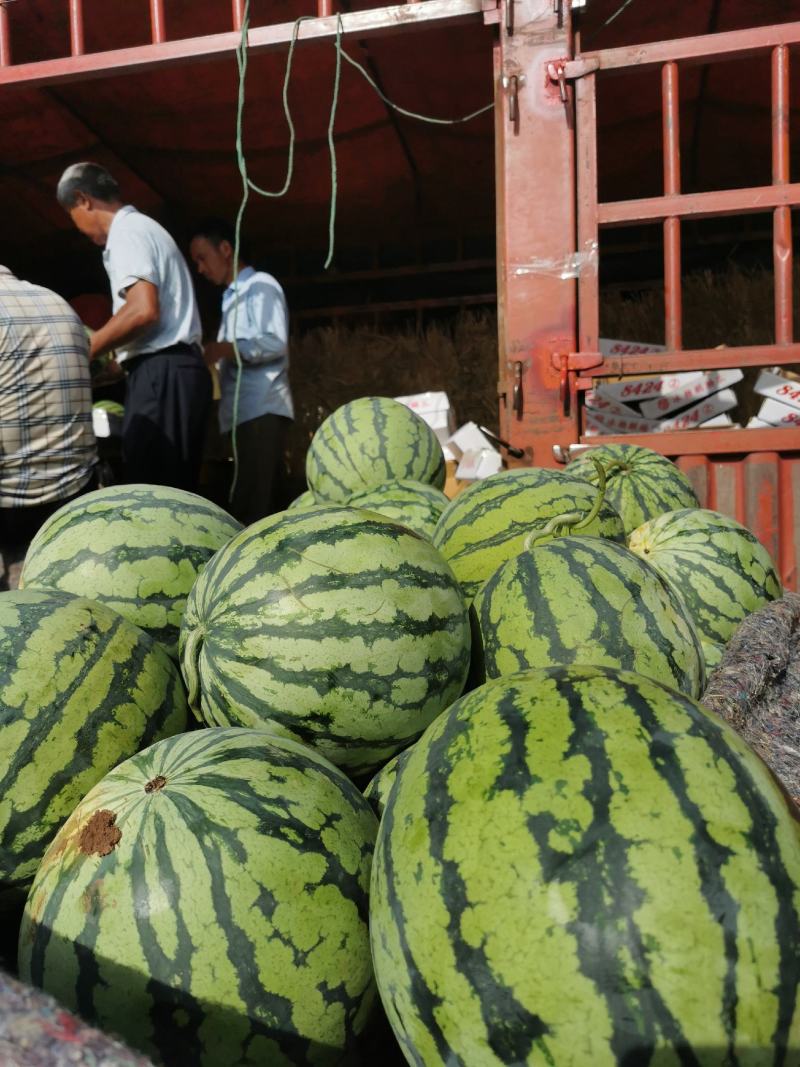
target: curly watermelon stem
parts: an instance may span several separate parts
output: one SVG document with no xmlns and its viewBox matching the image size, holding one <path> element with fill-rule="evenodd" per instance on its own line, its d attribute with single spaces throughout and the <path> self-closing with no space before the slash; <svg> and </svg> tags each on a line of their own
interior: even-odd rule
<svg viewBox="0 0 800 1067">
<path fill-rule="evenodd" d="M 577 511 L 568 512 L 551 518 L 542 529 L 532 531 L 528 534 L 523 543 L 523 550 L 528 551 L 538 542 L 550 535 L 561 536 L 579 531 L 589 526 L 598 516 L 605 500 L 607 485 L 607 470 L 597 458 L 590 457 L 596 469 L 598 477 L 598 492 L 591 509 L 585 513 Z"/>
<path fill-rule="evenodd" d="M 187 697 L 190 708 L 196 719 L 202 721 L 199 705 L 200 687 L 199 656 L 205 634 L 202 627 L 197 627 L 191 633 L 186 643 L 182 658 L 183 672 L 187 687 Z"/>
</svg>

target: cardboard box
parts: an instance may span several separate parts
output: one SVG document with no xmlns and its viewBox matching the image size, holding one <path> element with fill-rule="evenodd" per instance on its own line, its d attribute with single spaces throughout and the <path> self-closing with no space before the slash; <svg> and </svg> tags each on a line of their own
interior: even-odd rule
<svg viewBox="0 0 800 1067">
<path fill-rule="evenodd" d="M 502 456 L 492 448 L 464 452 L 458 464 L 455 475 L 458 480 L 470 482 L 484 479 L 502 470 Z"/>
<path fill-rule="evenodd" d="M 463 425 L 448 438 L 446 444 L 456 460 L 460 460 L 462 456 L 469 452 L 479 452 L 485 450 L 496 451 L 491 443 L 480 430 L 475 422 L 468 422 Z"/>
<path fill-rule="evenodd" d="M 776 401 L 784 405 L 800 410 L 800 383 L 763 369 L 757 380 L 754 389 L 757 394 Z"/>
<path fill-rule="evenodd" d="M 645 417 L 656 418 L 668 415 L 713 394 L 742 380 L 744 372 L 734 368 L 696 374 L 691 371 L 685 375 L 673 375 L 664 380 L 673 384 L 677 378 L 683 379 L 682 385 L 665 385 L 658 398 L 643 402 L 639 408 Z"/>
<path fill-rule="evenodd" d="M 774 399 L 769 398 L 764 400 L 758 413 L 758 418 L 772 427 L 800 427 L 800 409 L 791 406 Z"/>
</svg>

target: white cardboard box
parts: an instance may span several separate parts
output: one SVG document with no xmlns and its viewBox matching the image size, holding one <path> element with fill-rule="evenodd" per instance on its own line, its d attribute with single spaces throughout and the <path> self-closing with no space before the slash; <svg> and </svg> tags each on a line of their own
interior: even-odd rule
<svg viewBox="0 0 800 1067">
<path fill-rule="evenodd" d="M 743 376 L 742 370 L 732 368 L 696 374 L 690 371 L 683 384 L 672 388 L 665 387 L 656 399 L 650 400 L 641 404 L 641 412 L 645 417 L 656 418 L 665 416 L 742 380 Z M 684 375 L 672 375 L 673 380 Z"/>
<path fill-rule="evenodd" d="M 492 448 L 465 451 L 462 455 L 454 476 L 459 480 L 470 481 L 480 480 L 498 472 L 502 469 L 502 456 Z"/>
<path fill-rule="evenodd" d="M 780 426 L 790 426 L 800 427 L 800 409 L 788 405 L 774 399 L 769 398 L 764 400 L 758 414 L 758 418 L 773 427 Z"/>
<path fill-rule="evenodd" d="M 690 429 L 700 425 L 717 416 L 735 407 L 738 401 L 732 389 L 724 389 L 717 392 L 682 412 L 678 415 L 671 418 L 661 420 L 660 425 L 663 430 L 670 430 L 674 431 Z"/>
<path fill-rule="evenodd" d="M 468 422 L 463 425 L 449 437 L 446 443 L 454 458 L 459 459 L 468 452 L 480 452 L 486 450 L 497 451 L 474 422 Z"/>
<path fill-rule="evenodd" d="M 645 413 L 645 403 L 649 404 L 662 398 L 677 398 L 673 408 L 653 408 L 645 417 L 650 417 L 666 414 L 671 410 L 688 404 L 741 379 L 743 373 L 738 368 L 720 371 L 696 371 L 651 376 L 646 378 L 598 384 L 597 391 L 603 398 L 630 403 L 642 402 L 642 412 Z"/>
<path fill-rule="evenodd" d="M 780 375 L 763 370 L 758 377 L 754 389 L 756 393 L 779 402 L 783 404 L 800 410 L 800 382 L 788 379 Z"/>
</svg>

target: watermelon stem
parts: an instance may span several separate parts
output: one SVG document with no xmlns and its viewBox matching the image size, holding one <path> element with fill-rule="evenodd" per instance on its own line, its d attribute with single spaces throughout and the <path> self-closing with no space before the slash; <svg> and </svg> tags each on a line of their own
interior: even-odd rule
<svg viewBox="0 0 800 1067">
<path fill-rule="evenodd" d="M 182 657 L 183 676 L 187 687 L 187 697 L 190 708 L 198 721 L 202 721 L 199 704 L 200 690 L 199 656 L 205 634 L 203 628 L 199 626 L 192 630 L 187 640 Z"/>
<path fill-rule="evenodd" d="M 533 530 L 527 536 L 523 544 L 523 550 L 527 551 L 544 538 L 551 535 L 560 536 L 577 532 L 589 526 L 598 516 L 605 500 L 607 485 L 607 470 L 597 458 L 590 457 L 597 471 L 598 479 L 598 489 L 597 496 L 590 510 L 586 513 L 574 511 L 555 516 L 540 530 Z"/>
</svg>

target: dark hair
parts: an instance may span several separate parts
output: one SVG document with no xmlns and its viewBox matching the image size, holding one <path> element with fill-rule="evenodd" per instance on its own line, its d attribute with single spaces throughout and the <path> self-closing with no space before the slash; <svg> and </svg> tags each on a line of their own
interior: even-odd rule
<svg viewBox="0 0 800 1067">
<path fill-rule="evenodd" d="M 235 249 L 236 232 L 234 226 L 222 218 L 209 217 L 196 224 L 192 231 L 192 239 L 199 237 L 204 238 L 218 249 L 224 240 L 229 243 L 232 249 Z M 246 264 L 250 261 L 249 248 L 243 236 L 240 235 L 239 259 Z"/>
<path fill-rule="evenodd" d="M 107 203 L 114 203 L 121 200 L 121 192 L 118 183 L 106 168 L 92 162 L 81 162 L 70 166 L 63 173 L 58 183 L 56 195 L 58 203 L 67 211 L 74 207 L 79 194 L 83 194 Z"/>
</svg>

